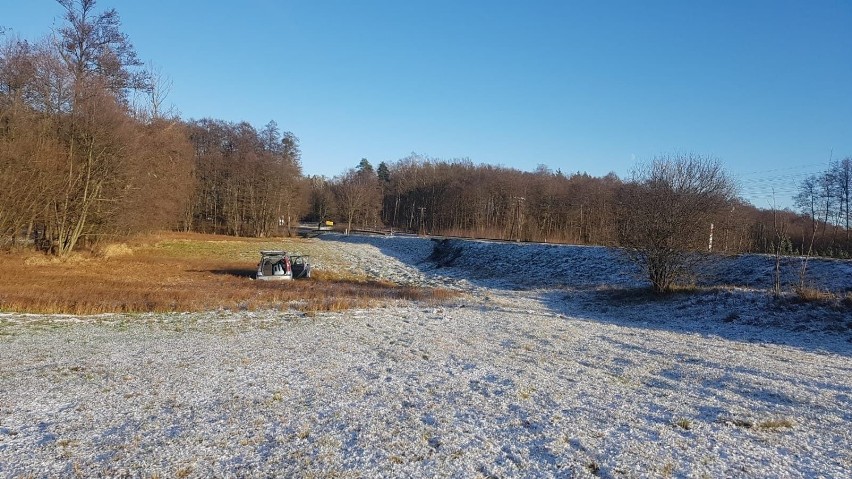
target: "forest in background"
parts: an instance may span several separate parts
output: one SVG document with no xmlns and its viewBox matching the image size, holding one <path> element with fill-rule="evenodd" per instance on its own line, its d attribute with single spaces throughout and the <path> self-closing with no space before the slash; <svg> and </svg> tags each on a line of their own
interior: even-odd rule
<svg viewBox="0 0 852 479">
<path fill-rule="evenodd" d="M 675 236 L 679 247 L 702 251 L 816 254 L 848 258 L 852 249 L 849 202 L 852 158 L 832 162 L 824 173 L 803 180 L 795 200 L 797 211 L 758 208 L 736 197 L 735 181 L 714 168 L 690 170 L 691 166 L 719 165 L 710 157 L 687 154 L 659 157 L 639 166 L 630 178 L 555 171 L 544 165 L 531 172 L 475 163 L 465 159 L 444 160 L 416 155 L 374 166 L 365 158 L 335 178 L 304 176 L 298 138 L 272 121 L 259 129 L 249 124 L 218 119 L 184 120 L 165 107 L 170 83 L 163 74 L 141 63 L 114 9 L 97 10 L 95 0 L 58 0 L 66 12 L 63 22 L 49 37 L 32 42 L 4 32 L 0 49 L 0 235 L 4 248 L 31 247 L 60 256 L 134 233 L 166 229 L 246 236 L 291 235 L 298 222 L 332 219 L 349 229 L 374 229 L 483 238 L 635 247 L 640 235 L 663 246 Z M 647 237 L 648 231 L 665 231 L 665 239 Z M 719 182 L 709 190 L 702 178 Z M 653 168 L 665 163 L 683 168 Z M 683 175 L 695 182 L 682 183 Z"/>
<path fill-rule="evenodd" d="M 345 222 L 347 227 L 366 228 L 392 228 L 398 231 L 507 240 L 617 246 L 625 246 L 620 230 L 627 219 L 638 214 L 634 188 L 650 193 L 646 177 L 642 177 L 640 164 L 632 178 L 622 179 L 613 173 L 600 178 L 581 173 L 566 174 L 543 165 L 531 173 L 492 165 L 476 165 L 468 160 L 444 160 L 413 155 L 394 162 L 381 162 L 375 170 L 368 160 L 362 159 L 358 166 L 333 179 L 309 178 L 310 210 L 306 218 L 312 221 L 333 217 Z M 736 196 L 735 191 L 711 211 L 698 212 L 707 214 L 693 249 L 740 253 L 744 252 L 773 253 L 778 246 L 787 254 L 815 254 L 848 258 L 851 251 L 848 202 L 852 160 L 847 158 L 833 164 L 824 174 L 808 178 L 803 184 L 818 186 L 809 189 L 801 188 L 796 200 L 802 211 L 760 209 Z M 692 153 L 657 157 L 669 160 L 696 157 Z M 735 189 L 735 180 L 726 179 Z M 697 157 L 712 162 L 712 158 Z"/>
</svg>

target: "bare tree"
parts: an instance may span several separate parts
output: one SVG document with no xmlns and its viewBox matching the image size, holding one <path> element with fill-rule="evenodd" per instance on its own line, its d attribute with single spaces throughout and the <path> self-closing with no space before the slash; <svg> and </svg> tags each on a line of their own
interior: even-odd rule
<svg viewBox="0 0 852 479">
<path fill-rule="evenodd" d="M 787 236 L 787 224 L 779 216 L 778 210 L 775 201 L 774 188 L 772 196 L 773 228 L 774 235 L 773 248 L 774 265 L 773 284 L 773 294 L 776 298 L 780 297 L 782 292 L 781 283 L 781 260 L 785 253 L 785 248 L 789 243 Z M 807 262 L 804 261 L 801 271 L 801 282 L 804 284 Z"/>
<path fill-rule="evenodd" d="M 334 203 L 334 198 L 329 180 L 321 176 L 312 176 L 307 178 L 309 194 L 308 196 L 309 206 L 309 216 L 308 221 L 314 221 L 320 223 L 329 219 Z"/>
<path fill-rule="evenodd" d="M 661 156 L 646 164 L 641 165 L 634 171 L 632 181 L 622 190 L 619 213 L 619 237 L 622 245 L 627 247 L 631 257 L 644 268 L 655 292 L 669 292 L 675 283 L 689 278 L 693 273 L 699 251 L 705 249 L 706 234 L 713 217 L 732 200 L 734 191 L 733 185 L 718 161 L 707 157 L 691 154 L 671 156 Z"/>
<path fill-rule="evenodd" d="M 160 67 L 150 62 L 147 67 L 144 76 L 147 83 L 139 91 L 141 94 L 141 100 L 134 94 L 134 108 L 138 117 L 144 121 L 155 121 L 167 118 L 177 118 L 174 106 L 166 104 L 167 99 L 171 92 L 173 85 L 172 79 L 167 76 Z"/>
<path fill-rule="evenodd" d="M 848 243 L 850 236 L 850 219 L 852 219 L 852 214 L 850 214 L 850 196 L 852 196 L 852 157 L 847 157 L 831 165 L 832 175 L 831 175 L 834 180 L 838 198 L 837 202 L 838 206 L 838 222 L 844 226 L 845 232 L 845 239 Z"/>
<path fill-rule="evenodd" d="M 96 0 L 57 0 L 66 10 L 65 23 L 58 31 L 55 48 L 74 78 L 73 88 L 74 94 L 69 114 L 61 118 L 60 136 L 66 147 L 64 162 L 57 165 L 57 172 L 64 177 L 63 184 L 49 205 L 47 218 L 54 251 L 60 255 L 66 255 L 74 249 L 79 239 L 92 232 L 91 228 L 108 222 L 119 213 L 117 206 L 128 191 L 129 167 L 133 159 L 129 144 L 133 143 L 133 127 L 125 107 L 126 91 L 141 85 L 142 76 L 134 70 L 140 63 L 126 35 L 120 31 L 120 21 L 116 11 L 111 9 L 97 15 L 94 10 Z"/>
<path fill-rule="evenodd" d="M 138 58 L 134 48 L 126 34 L 121 31 L 120 17 L 114 8 L 99 13 L 95 12 L 96 0 L 56 0 L 65 10 L 65 23 L 58 31 L 57 48 L 63 59 L 75 76 L 78 87 L 77 94 L 81 94 L 87 91 L 84 87 L 92 80 L 102 81 L 118 99 L 125 100 L 128 89 L 145 89 L 149 84 L 145 71 L 140 69 L 142 63 Z"/>
<path fill-rule="evenodd" d="M 307 197 L 308 183 L 302 176 L 301 165 L 301 151 L 299 145 L 299 139 L 291 131 L 285 131 L 278 142 L 280 148 L 275 156 L 274 162 L 280 187 L 278 191 L 278 218 L 286 218 L 286 228 L 288 236 L 292 236 L 292 223 L 300 218 L 308 210 L 308 201 Z"/>
<path fill-rule="evenodd" d="M 345 216 L 347 223 L 347 233 L 351 231 L 353 222 L 358 214 L 363 218 L 369 216 L 371 210 L 377 212 L 381 199 L 379 195 L 380 191 L 377 177 L 372 170 L 363 169 L 351 169 L 341 176 L 335 179 L 332 184 L 332 191 L 338 207 L 338 211 Z"/>
</svg>

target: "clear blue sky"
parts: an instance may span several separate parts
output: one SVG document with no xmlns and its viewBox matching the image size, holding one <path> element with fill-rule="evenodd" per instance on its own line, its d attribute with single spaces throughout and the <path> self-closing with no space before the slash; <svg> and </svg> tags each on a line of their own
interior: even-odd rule
<svg viewBox="0 0 852 479">
<path fill-rule="evenodd" d="M 772 187 L 784 206 L 799 179 L 825 168 L 833 149 L 834 158 L 852 155 L 852 1 L 473 1 L 451 0 L 326 1 L 98 0 L 99 9 L 116 8 L 141 59 L 155 63 L 174 83 L 169 99 L 186 119 L 212 117 L 232 121 L 246 120 L 259 128 L 272 119 L 301 138 L 304 172 L 334 176 L 366 156 L 373 164 L 400 159 L 412 152 L 445 159 L 460 158 L 532 171 L 539 163 L 567 172 L 584 171 L 597 176 L 613 171 L 624 178 L 636 162 L 666 152 L 688 151 L 717 156 L 740 182 L 742 194 L 758 206 L 769 207 Z M 0 0 L 0 23 L 27 39 L 36 39 L 61 21 L 61 7 L 52 0 Z"/>
</svg>

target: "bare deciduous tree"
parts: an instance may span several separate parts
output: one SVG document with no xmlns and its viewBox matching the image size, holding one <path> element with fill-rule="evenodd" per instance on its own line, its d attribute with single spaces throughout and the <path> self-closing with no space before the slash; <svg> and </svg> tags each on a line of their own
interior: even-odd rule
<svg viewBox="0 0 852 479">
<path fill-rule="evenodd" d="M 347 223 L 347 233 L 351 231 L 353 222 L 359 215 L 363 220 L 373 214 L 377 214 L 381 200 L 378 179 L 372 169 L 363 168 L 359 169 L 351 169 L 341 176 L 332 181 L 332 191 L 336 201 L 339 212 L 345 216 Z"/>
<path fill-rule="evenodd" d="M 845 240 L 848 242 L 850 238 L 850 231 L 852 216 L 850 212 L 850 198 L 852 195 L 852 157 L 847 157 L 831 165 L 832 174 L 835 184 L 838 200 L 838 223 L 843 225 L 845 230 Z"/>
<path fill-rule="evenodd" d="M 307 219 L 309 221 L 321 222 L 329 219 L 333 211 L 334 202 L 334 198 L 329 180 L 321 176 L 312 176 L 307 178 L 308 186 L 309 215 Z"/>
<path fill-rule="evenodd" d="M 149 84 L 145 71 L 139 69 L 142 65 L 130 40 L 121 30 L 120 17 L 114 8 L 99 13 L 95 12 L 96 0 L 56 0 L 65 10 L 65 24 L 58 29 L 57 50 L 75 76 L 78 87 L 85 87 L 90 80 L 102 81 L 119 100 L 126 100 L 127 89 L 143 89 Z M 78 94 L 85 93 L 86 88 L 77 89 Z"/>
<path fill-rule="evenodd" d="M 134 95 L 134 108 L 136 112 L 136 116 L 143 121 L 155 121 L 167 118 L 176 118 L 177 116 L 173 105 L 167 105 L 167 99 L 171 92 L 173 85 L 172 79 L 167 76 L 159 66 L 149 63 L 146 70 L 145 77 L 147 83 L 139 92 L 141 96 Z"/>
</svg>

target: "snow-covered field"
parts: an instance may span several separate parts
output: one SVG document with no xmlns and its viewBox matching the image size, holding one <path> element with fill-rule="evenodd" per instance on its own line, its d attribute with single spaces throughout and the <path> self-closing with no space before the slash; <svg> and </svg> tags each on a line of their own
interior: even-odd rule
<svg viewBox="0 0 852 479">
<path fill-rule="evenodd" d="M 440 285 L 462 292 L 447 304 L 392 303 L 383 308 L 305 317 L 298 313 L 258 312 L 117 316 L 86 318 L 0 314 L 0 475 L 190 477 L 226 476 L 525 477 L 852 477 L 852 318 L 848 310 L 773 300 L 765 291 L 771 285 L 772 259 L 754 256 L 726 258 L 700 281 L 734 286 L 729 289 L 654 299 L 632 289 L 644 283 L 635 268 L 610 249 L 449 241 L 431 261 L 434 242 L 418 238 L 328 237 L 316 241 L 347 263 L 320 265 L 366 272 L 373 276 L 411 284 Z M 852 262 L 816 261 L 810 267 L 816 286 L 840 292 L 852 290 Z"/>
</svg>

